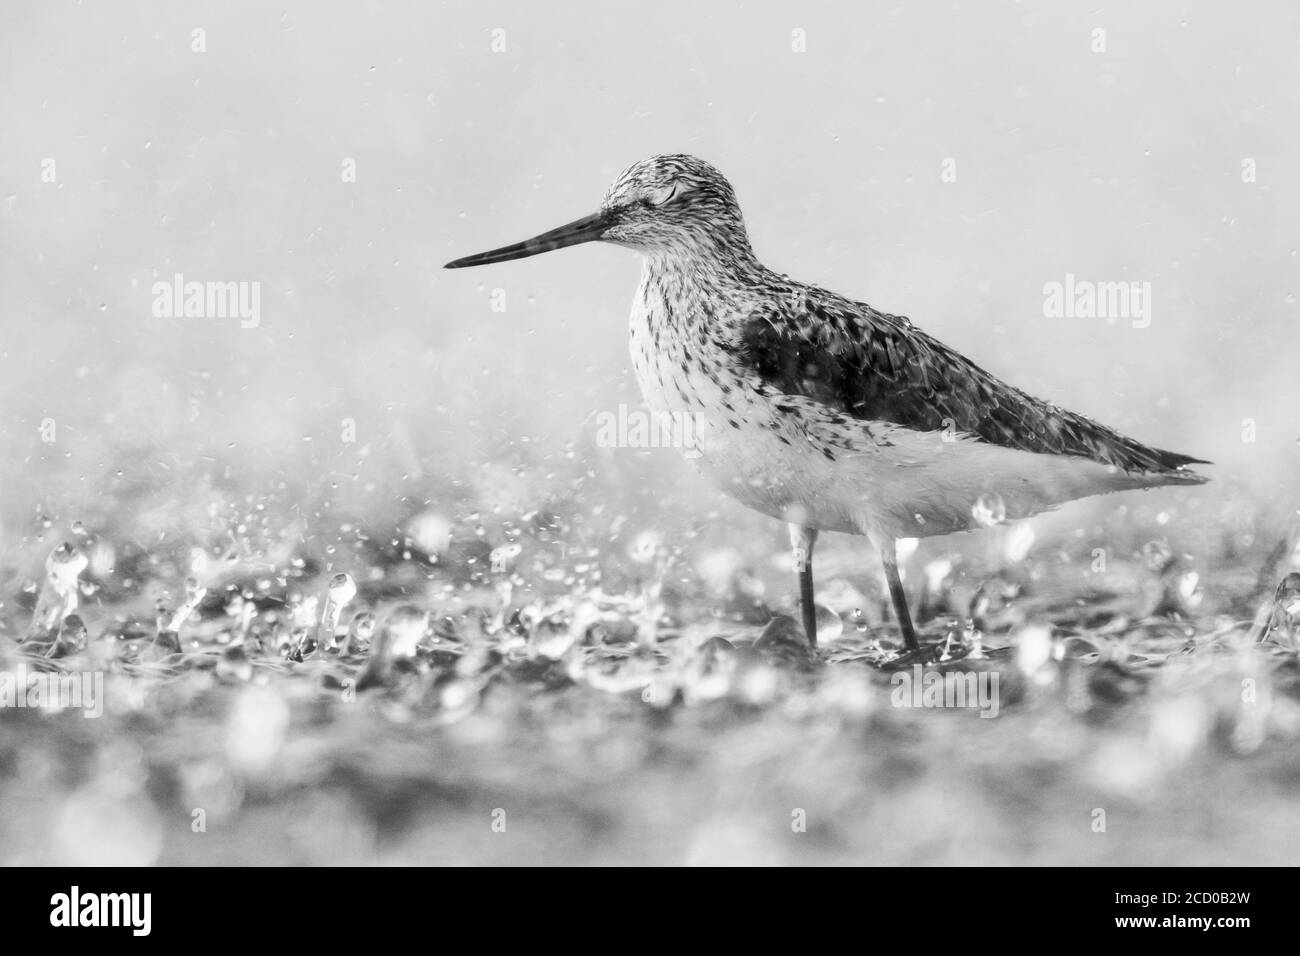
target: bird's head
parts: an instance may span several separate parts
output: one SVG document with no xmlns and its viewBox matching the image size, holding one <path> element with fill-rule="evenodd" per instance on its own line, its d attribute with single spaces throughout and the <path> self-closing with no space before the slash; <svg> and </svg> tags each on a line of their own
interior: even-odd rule
<svg viewBox="0 0 1300 956">
<path fill-rule="evenodd" d="M 726 178 L 709 163 L 686 154 L 656 155 L 632 165 L 619 176 L 608 191 L 597 212 L 528 240 L 450 262 L 445 268 L 458 268 L 518 259 L 585 242 L 601 240 L 637 249 L 649 255 L 681 253 L 750 256 L 750 247 L 735 193 Z"/>
</svg>

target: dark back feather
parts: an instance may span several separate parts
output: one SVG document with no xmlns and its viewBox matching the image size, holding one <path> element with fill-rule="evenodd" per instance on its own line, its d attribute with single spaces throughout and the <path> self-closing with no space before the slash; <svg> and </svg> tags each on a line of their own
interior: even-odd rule
<svg viewBox="0 0 1300 956">
<path fill-rule="evenodd" d="M 1201 459 L 1149 447 L 1085 417 L 1048 404 L 1006 384 L 956 352 L 912 326 L 907 319 L 886 314 L 827 292 L 809 289 L 790 310 L 760 309 L 743 320 L 731 345 L 736 357 L 766 385 L 783 394 L 805 396 L 861 421 L 888 422 L 918 431 L 960 433 L 989 443 L 1028 452 L 1078 456 L 1117 467 L 1126 472 L 1172 472 Z"/>
</svg>

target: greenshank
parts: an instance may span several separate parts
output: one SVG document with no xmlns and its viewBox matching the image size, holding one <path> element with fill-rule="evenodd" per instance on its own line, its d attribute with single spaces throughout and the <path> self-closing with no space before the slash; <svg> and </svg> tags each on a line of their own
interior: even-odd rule
<svg viewBox="0 0 1300 956">
<path fill-rule="evenodd" d="M 1004 383 L 902 318 L 774 272 L 757 261 L 732 186 L 714 166 L 689 155 L 658 155 L 634 164 L 618 177 L 595 213 L 527 240 L 446 264 L 449 269 L 500 263 L 595 240 L 631 247 L 643 255 L 642 276 L 631 314 L 631 352 L 644 399 L 654 413 L 693 416 L 696 441 L 690 457 L 718 486 L 741 503 L 788 524 L 805 631 L 816 646 L 812 553 L 820 530 L 865 535 L 878 551 L 903 641 L 910 650 L 919 647 L 897 564 L 897 540 L 954 533 L 1039 513 L 1073 499 L 1102 493 L 1206 481 L 1187 467 L 1207 461 L 1151 447 Z"/>
</svg>

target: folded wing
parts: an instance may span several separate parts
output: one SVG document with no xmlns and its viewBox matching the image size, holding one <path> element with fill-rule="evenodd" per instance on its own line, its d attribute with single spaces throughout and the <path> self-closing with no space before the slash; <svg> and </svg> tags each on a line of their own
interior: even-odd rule
<svg viewBox="0 0 1300 956">
<path fill-rule="evenodd" d="M 1056 407 L 1004 383 L 963 356 L 912 326 L 907 319 L 881 313 L 865 305 L 809 292 L 787 310 L 758 310 L 741 323 L 729 349 L 763 386 L 780 394 L 806 397 L 863 422 L 887 422 L 920 432 L 953 432 L 991 444 L 1027 452 L 1075 456 L 1109 465 L 1126 472 L 1169 474 L 1174 480 L 1205 480 L 1184 468 L 1203 460 L 1147 446 L 1085 417 Z"/>
</svg>

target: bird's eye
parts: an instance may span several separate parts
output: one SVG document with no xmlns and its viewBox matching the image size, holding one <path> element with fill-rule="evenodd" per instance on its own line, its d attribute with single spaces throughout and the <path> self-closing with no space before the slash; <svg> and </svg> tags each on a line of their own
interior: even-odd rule
<svg viewBox="0 0 1300 956">
<path fill-rule="evenodd" d="M 647 197 L 647 201 L 654 206 L 661 206 L 669 202 L 678 197 L 682 190 L 679 183 L 674 183 L 663 187 L 651 193 Z"/>
</svg>

